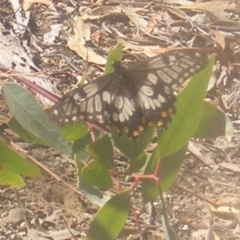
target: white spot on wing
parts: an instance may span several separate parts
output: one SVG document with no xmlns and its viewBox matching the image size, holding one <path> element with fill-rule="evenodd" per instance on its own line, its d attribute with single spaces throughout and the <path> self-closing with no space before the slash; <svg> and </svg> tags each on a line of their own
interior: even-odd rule
<svg viewBox="0 0 240 240">
<path fill-rule="evenodd" d="M 133 105 L 127 97 L 124 97 L 124 101 L 125 107 L 128 107 L 130 109 L 128 110 L 134 111 L 135 110 Z"/>
<path fill-rule="evenodd" d="M 96 116 L 97 119 L 99 123 L 103 123 L 103 116 L 99 114 L 99 115 Z"/>
<path fill-rule="evenodd" d="M 73 95 L 73 99 L 76 101 L 79 101 L 81 98 L 80 94 L 77 92 Z"/>
<path fill-rule="evenodd" d="M 150 104 L 147 98 L 145 98 L 144 102 L 143 102 L 146 109 L 149 109 L 150 108 Z"/>
<path fill-rule="evenodd" d="M 102 95 L 103 101 L 109 104 L 110 104 L 111 100 L 110 99 L 110 93 L 106 91 L 104 91 Z"/>
<path fill-rule="evenodd" d="M 83 90 L 86 94 L 87 96 L 91 96 L 95 94 L 98 90 L 97 84 L 91 83 L 92 84 L 88 84 L 83 86 Z"/>
<path fill-rule="evenodd" d="M 114 100 L 114 106 L 119 109 L 122 109 L 123 105 L 123 97 L 121 96 L 116 96 L 116 98 Z"/>
<path fill-rule="evenodd" d="M 158 101 L 162 103 L 164 103 L 166 99 L 160 94 L 158 94 Z"/>
<path fill-rule="evenodd" d="M 174 69 L 177 73 L 181 73 L 182 72 L 182 68 L 176 65 L 175 64 Z"/>
<path fill-rule="evenodd" d="M 187 69 L 189 66 L 186 64 L 182 62 L 179 63 L 179 64 L 183 69 Z"/>
<path fill-rule="evenodd" d="M 156 85 L 158 80 L 158 77 L 153 73 L 149 73 L 147 76 L 148 81 L 149 81 L 154 85 Z"/>
<path fill-rule="evenodd" d="M 58 116 L 59 112 L 56 108 L 53 112 L 53 115 Z"/>
<path fill-rule="evenodd" d="M 169 87 L 168 86 L 164 86 L 164 92 L 169 95 L 171 92 Z"/>
<path fill-rule="evenodd" d="M 163 70 L 167 73 L 167 75 L 172 77 L 169 78 L 177 79 L 179 75 L 178 75 L 176 71 L 175 73 L 175 66 L 170 67 L 172 68 L 167 68 Z"/>
<path fill-rule="evenodd" d="M 94 109 L 93 104 L 93 98 L 91 98 L 88 100 L 87 107 L 87 112 L 89 113 L 93 113 Z"/>
<path fill-rule="evenodd" d="M 101 99 L 99 95 L 96 95 L 94 99 L 95 107 L 96 112 L 101 112 L 102 108 L 102 103 Z"/>
<path fill-rule="evenodd" d="M 119 115 L 117 113 L 113 113 L 112 117 L 115 122 L 117 122 L 119 118 Z"/>
<path fill-rule="evenodd" d="M 153 94 L 153 89 L 151 87 L 144 85 L 142 87 L 141 85 L 140 91 L 144 94 L 148 96 L 152 96 Z"/>
<path fill-rule="evenodd" d="M 154 103 L 156 107 L 160 107 L 161 105 L 162 104 L 158 101 L 160 100 L 154 99 L 153 102 Z"/>
<path fill-rule="evenodd" d="M 177 84 L 173 84 L 172 87 L 172 89 L 177 90 L 178 89 L 178 85 Z"/>
<path fill-rule="evenodd" d="M 171 84 L 172 80 L 165 72 L 161 70 L 157 70 L 157 72 L 158 76 L 162 79 L 161 80 L 169 84 L 170 82 Z"/>
<path fill-rule="evenodd" d="M 156 108 L 156 107 L 152 99 L 150 98 L 148 98 L 148 100 L 152 109 L 155 110 Z"/>
<path fill-rule="evenodd" d="M 122 111 L 119 115 L 119 118 L 120 122 L 124 122 L 124 118 L 125 119 L 123 114 Z"/>
<path fill-rule="evenodd" d="M 85 101 L 81 103 L 80 108 L 80 112 L 82 112 L 82 113 L 86 111 L 86 101 Z"/>
</svg>

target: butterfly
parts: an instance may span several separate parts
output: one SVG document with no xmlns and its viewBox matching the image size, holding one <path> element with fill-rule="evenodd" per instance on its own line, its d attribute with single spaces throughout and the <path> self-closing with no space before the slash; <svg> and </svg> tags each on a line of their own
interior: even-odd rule
<svg viewBox="0 0 240 240">
<path fill-rule="evenodd" d="M 52 109 L 50 114 L 50 118 L 61 125 L 69 124 L 82 121 L 94 123 L 109 127 L 115 126 L 121 135 L 123 129 L 126 129 L 129 137 L 135 138 L 151 123 L 155 123 L 157 127 L 165 127 L 170 118 L 170 113 L 174 111 L 175 96 L 174 91 L 178 89 L 184 82 L 197 72 L 201 70 L 206 66 L 207 60 L 207 54 L 201 50 L 193 49 L 183 49 L 179 50 L 172 50 L 133 64 L 125 68 L 121 62 L 113 62 L 114 73 L 102 76 L 73 90 L 61 98 Z"/>
</svg>

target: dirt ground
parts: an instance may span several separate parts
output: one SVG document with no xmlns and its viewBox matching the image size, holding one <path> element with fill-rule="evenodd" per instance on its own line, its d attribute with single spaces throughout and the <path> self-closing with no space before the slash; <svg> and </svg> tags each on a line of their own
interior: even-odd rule
<svg viewBox="0 0 240 240">
<path fill-rule="evenodd" d="M 1 34 L 0 45 L 3 45 L 4 37 L 10 36 L 11 31 L 15 31 L 15 39 L 7 40 L 9 51 L 16 51 L 25 64 L 17 63 L 15 70 L 24 73 L 37 69 L 42 75 L 51 77 L 50 86 L 45 82 L 43 87 L 61 95 L 71 90 L 76 82 L 75 77 L 86 75 L 90 80 L 102 73 L 100 65 L 104 64 L 108 50 L 121 40 L 126 50 L 124 57 L 131 61 L 133 55 L 139 52 L 150 57 L 157 48 L 191 46 L 205 47 L 211 45 L 227 45 L 229 58 L 218 73 L 209 95 L 213 99 L 218 99 L 221 90 L 221 99 L 226 105 L 225 110 L 232 122 L 234 129 L 231 139 L 227 136 L 209 140 L 195 139 L 190 142 L 185 160 L 177 180 L 164 196 L 170 224 L 182 240 L 220 239 L 225 240 L 240 240 L 240 143 L 240 87 L 238 63 L 240 24 L 239 26 L 240 6 L 238 1 L 188 1 L 177 1 L 176 5 L 166 0 L 164 4 L 157 1 L 123 1 L 124 5 L 136 10 L 132 12 L 127 8 L 121 7 L 117 1 L 84 1 L 70 0 L 54 1 L 50 6 L 48 1 L 34 4 L 24 14 L 31 14 L 24 19 L 28 19 L 27 31 L 16 30 L 17 23 L 11 3 L 7 0 L 1 0 L 0 11 Z M 19 189 L 8 187 L 0 187 L 0 240 L 11 239 L 70 239 L 83 239 L 94 215 L 99 208 L 90 204 L 77 190 L 77 171 L 75 161 L 66 158 L 53 149 L 25 142 L 9 130 L 0 117 L 1 128 L 15 145 L 26 151 L 26 155 L 31 156 L 65 182 L 57 181 L 53 176 L 42 169 L 43 176 L 38 179 L 26 178 L 26 187 Z M 145 240 L 165 239 L 160 221 L 159 202 L 155 202 L 155 224 L 145 226 L 143 235 Z M 131 225 L 124 228 L 129 234 L 118 239 L 140 239 L 137 226 Z M 82 25 L 81 34 L 77 36 L 73 20 L 80 16 L 86 25 Z M 10 68 L 13 62 L 4 57 L 0 53 L 0 63 Z M 53 103 L 36 95 L 43 107 L 49 107 Z M 87 56 L 81 53 L 87 46 L 89 50 Z M 1 82 L 6 81 L 15 81 L 12 79 L 0 78 Z M 88 31 L 92 32 L 89 39 L 85 39 Z M 0 108 L 6 108 L 2 101 Z M 26 55 L 32 60 L 26 61 Z"/>
</svg>

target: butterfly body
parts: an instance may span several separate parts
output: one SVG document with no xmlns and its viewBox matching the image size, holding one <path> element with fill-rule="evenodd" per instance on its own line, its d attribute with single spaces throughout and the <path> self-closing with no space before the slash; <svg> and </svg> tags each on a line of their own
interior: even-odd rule
<svg viewBox="0 0 240 240">
<path fill-rule="evenodd" d="M 158 127 L 165 126 L 170 119 L 169 114 L 174 111 L 174 104 L 175 100 L 174 91 L 181 86 L 183 82 L 189 78 L 195 73 L 204 68 L 206 64 L 207 55 L 200 51 L 188 49 L 176 50 L 158 55 L 143 61 L 134 64 L 126 68 L 119 62 L 115 62 L 113 65 L 115 72 L 105 76 L 100 77 L 93 81 L 83 85 L 75 89 L 63 97 L 54 107 L 50 115 L 52 119 L 60 124 L 69 124 L 75 122 L 84 121 L 101 124 L 107 126 L 116 126 L 121 134 L 123 128 L 127 129 L 129 136 L 135 137 L 153 121 Z"/>
</svg>

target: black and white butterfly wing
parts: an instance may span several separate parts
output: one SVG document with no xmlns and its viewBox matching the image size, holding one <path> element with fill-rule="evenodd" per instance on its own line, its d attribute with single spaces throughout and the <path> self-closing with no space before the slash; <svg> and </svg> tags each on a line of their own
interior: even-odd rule
<svg viewBox="0 0 240 240">
<path fill-rule="evenodd" d="M 50 115 L 51 119 L 61 124 L 68 124 L 80 121 L 84 121 L 103 124 L 108 127 L 115 126 L 121 131 L 124 127 L 127 129 L 129 136 L 135 137 L 142 130 L 148 126 L 150 122 L 155 122 L 159 126 L 163 126 L 169 119 L 170 112 L 174 110 L 174 106 L 175 98 L 173 93 L 183 82 L 189 78 L 195 73 L 204 68 L 206 64 L 207 54 L 197 50 L 185 49 L 187 50 L 176 50 L 156 56 L 135 64 L 125 69 L 119 62 L 114 63 L 115 73 L 100 77 L 95 80 L 76 89 L 66 95 L 54 106 Z"/>
<path fill-rule="evenodd" d="M 188 79 L 195 73 L 202 69 L 206 66 L 207 54 L 196 50 L 186 49 L 181 51 L 177 50 L 170 51 L 130 66 L 127 70 L 131 75 L 131 79 L 138 90 L 137 99 L 139 105 L 142 113 L 142 123 L 147 124 L 150 122 L 155 122 L 159 126 L 165 125 L 165 124 L 169 119 L 170 112 L 174 111 L 174 107 L 175 97 L 173 93 Z"/>
<path fill-rule="evenodd" d="M 108 90 L 109 93 L 109 81 L 112 77 L 112 74 L 106 77 L 102 77 L 92 82 L 83 85 L 73 90 L 67 94 L 62 97 L 51 110 L 50 117 L 53 121 L 57 122 L 62 125 L 70 124 L 81 121 L 90 121 L 92 120 L 101 123 L 108 122 L 110 117 L 108 110 L 109 94 L 104 94 L 105 90 Z M 104 102 L 102 97 L 104 96 Z"/>
<path fill-rule="evenodd" d="M 50 116 L 52 120 L 62 125 L 70 124 L 75 122 L 84 121 L 102 124 L 106 126 L 117 126 L 120 130 L 125 126 L 127 127 L 135 124 L 138 117 L 135 104 L 134 99 L 129 90 L 125 85 L 123 81 L 124 81 L 121 75 L 113 73 L 105 76 L 100 77 L 93 81 L 77 88 L 65 95 L 52 109 Z"/>
</svg>

